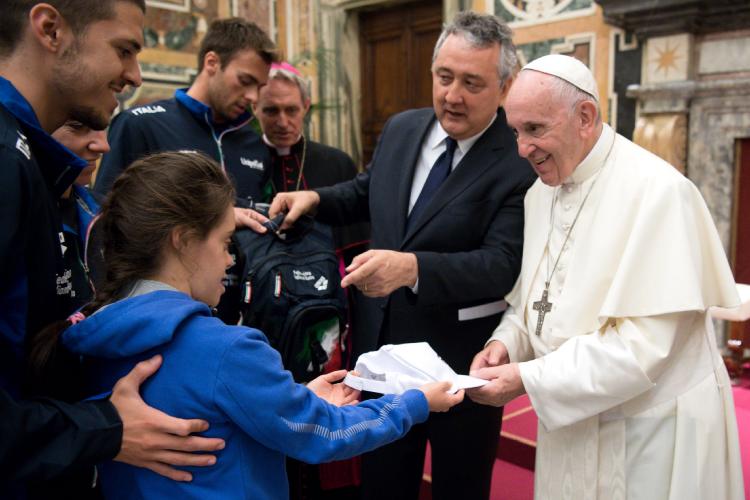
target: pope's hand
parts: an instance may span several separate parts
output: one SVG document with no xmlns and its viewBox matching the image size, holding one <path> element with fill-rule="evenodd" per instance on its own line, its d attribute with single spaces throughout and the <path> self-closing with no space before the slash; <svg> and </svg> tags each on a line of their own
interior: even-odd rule
<svg viewBox="0 0 750 500">
<path fill-rule="evenodd" d="M 525 393 L 525 389 L 522 382 L 519 368 L 517 363 L 510 363 L 497 366 L 481 368 L 477 370 L 472 370 L 471 375 L 480 378 L 491 381 L 487 384 L 480 387 L 467 390 L 468 396 L 474 401 L 478 403 L 493 406 L 503 406 L 513 399 Z"/>
<path fill-rule="evenodd" d="M 386 250 L 370 250 L 355 257 L 346 269 L 347 274 L 340 284 L 344 287 L 354 285 L 368 297 L 385 297 L 397 289 L 404 286 L 413 287 L 417 281 L 418 267 L 416 254 Z"/>
<path fill-rule="evenodd" d="M 482 351 L 475 355 L 470 367 L 470 375 L 475 376 L 473 372 L 483 368 L 497 366 L 509 363 L 509 356 L 506 347 L 503 342 L 495 340 L 490 342 Z"/>
<path fill-rule="evenodd" d="M 338 370 L 320 376 L 308 383 L 307 387 L 320 398 L 326 400 L 327 402 L 336 406 L 341 406 L 359 403 L 360 391 L 352 388 L 340 382 L 347 375 L 347 370 Z"/>
</svg>

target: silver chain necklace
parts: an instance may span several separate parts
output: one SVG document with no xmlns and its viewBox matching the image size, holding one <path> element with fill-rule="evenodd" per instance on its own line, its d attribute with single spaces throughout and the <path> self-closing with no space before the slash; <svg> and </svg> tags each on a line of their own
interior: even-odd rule
<svg viewBox="0 0 750 500">
<path fill-rule="evenodd" d="M 559 189 L 555 190 L 550 210 L 550 227 L 545 247 L 545 253 L 547 256 L 547 274 L 544 289 L 540 300 L 533 302 L 532 309 L 538 312 L 537 324 L 535 332 L 537 336 L 541 335 L 542 326 L 547 313 L 551 312 L 553 304 L 548 300 L 548 296 L 551 279 L 557 267 L 565 247 L 586 202 L 601 174 L 601 172 L 607 162 L 614 145 L 616 133 L 602 164 L 578 209 L 574 218 L 567 232 L 564 240 L 551 271 L 549 269 L 550 248 L 549 247 L 554 224 L 554 209 L 559 193 Z"/>
</svg>

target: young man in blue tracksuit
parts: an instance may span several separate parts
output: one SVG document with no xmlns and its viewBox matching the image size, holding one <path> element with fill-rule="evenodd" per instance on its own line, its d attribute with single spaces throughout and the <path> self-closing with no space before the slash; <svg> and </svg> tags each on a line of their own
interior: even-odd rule
<svg viewBox="0 0 750 500">
<path fill-rule="evenodd" d="M 67 275 L 61 246 L 62 228 L 57 201 L 87 164 L 56 141 L 42 129 L 34 109 L 10 81 L 0 77 L 0 156 L 2 163 L 0 182 L 0 225 L 3 229 L 0 233 L 0 315 L 0 386 L 14 395 L 20 395 L 26 334 L 36 332 L 48 324 L 67 316 L 70 290 L 65 281 Z"/>
<path fill-rule="evenodd" d="M 81 0 L 36 2 L 5 0 L 0 18 L 0 204 L 0 386 L 0 497 L 13 498 L 20 493 L 17 481 L 48 479 L 76 466 L 83 466 L 113 457 L 146 467 L 155 462 L 153 452 L 145 455 L 131 446 L 121 449 L 123 437 L 144 442 L 136 427 L 151 434 L 158 441 L 166 438 L 166 433 L 156 431 L 154 418 L 171 427 L 173 434 L 203 430 L 205 422 L 176 421 L 146 406 L 137 396 L 138 384 L 158 367 L 158 360 L 143 365 L 122 381 L 110 399 L 71 404 L 51 400 L 17 401 L 23 383 L 21 375 L 27 338 L 48 323 L 67 317 L 66 291 L 57 276 L 64 273 L 58 200 L 86 164 L 48 135 L 73 116 L 95 128 L 105 128 L 117 103 L 114 94 L 127 85 L 140 86 L 140 73 L 135 56 L 143 44 L 143 20 L 145 8 L 144 0 Z M 196 449 L 180 437 L 169 449 Z M 161 467 L 161 471 L 184 477 L 184 473 Z M 221 443 L 203 444 L 205 450 L 215 450 Z M 129 421 L 123 427 L 118 411 Z"/>
<path fill-rule="evenodd" d="M 113 121 L 108 137 L 112 150 L 104 157 L 96 178 L 94 191 L 102 195 L 108 194 L 116 178 L 134 160 L 149 154 L 165 151 L 197 150 L 215 159 L 230 177 L 240 199 L 260 201 L 268 178 L 268 151 L 261 138 L 251 127 L 252 116 L 249 112 L 250 104 L 257 99 L 258 90 L 266 81 L 275 50 L 273 43 L 261 29 L 253 23 L 237 18 L 213 21 L 203 40 L 198 55 L 198 75 L 190 88 L 177 90 L 173 98 L 130 109 L 119 114 Z M 235 215 L 238 225 L 253 225 L 248 219 L 248 211 L 237 209 Z"/>
<path fill-rule="evenodd" d="M 249 112 L 251 103 L 257 101 L 259 88 L 266 83 L 271 63 L 274 59 L 275 45 L 258 26 L 243 19 L 232 18 L 213 21 L 201 44 L 198 55 L 198 75 L 190 88 L 177 90 L 173 98 L 127 110 L 115 117 L 108 135 L 111 151 L 104 156 L 95 181 L 94 192 L 101 195 L 109 193 L 115 180 L 133 161 L 150 154 L 167 151 L 199 151 L 216 160 L 232 181 L 238 197 L 234 211 L 237 227 L 245 226 L 263 234 L 266 230 L 260 223 L 266 220 L 264 216 L 245 207 L 253 206 L 248 202 L 263 202 L 264 189 L 271 176 L 271 165 L 269 152 L 260 135 L 253 130 L 251 123 L 254 118 Z M 240 300 L 237 289 L 233 288 L 224 297 L 218 307 L 218 315 L 229 323 L 236 323 L 238 318 L 237 306 Z"/>
</svg>

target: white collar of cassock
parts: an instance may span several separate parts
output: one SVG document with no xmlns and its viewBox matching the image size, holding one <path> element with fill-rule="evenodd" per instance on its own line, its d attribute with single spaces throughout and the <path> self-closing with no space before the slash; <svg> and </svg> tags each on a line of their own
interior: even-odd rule
<svg viewBox="0 0 750 500">
<path fill-rule="evenodd" d="M 270 147 L 276 149 L 278 155 L 281 156 L 290 155 L 291 147 L 278 147 L 269 140 L 265 133 L 262 137 L 265 144 Z M 295 143 L 299 142 L 301 135 L 300 135 Z"/>
<path fill-rule="evenodd" d="M 603 129 L 596 143 L 589 153 L 579 165 L 575 168 L 573 172 L 562 184 L 579 184 L 587 180 L 598 171 L 603 165 L 614 139 L 614 132 L 609 125 L 603 123 Z"/>
<path fill-rule="evenodd" d="M 443 146 L 444 140 L 448 137 L 448 133 L 443 128 L 438 119 L 435 121 L 436 126 L 433 127 L 427 139 L 427 144 L 430 149 L 434 150 Z M 457 142 L 457 146 L 461 153 L 461 155 L 465 155 L 476 142 L 493 123 L 497 117 L 497 114 L 494 114 L 491 120 L 482 131 L 466 139 L 458 140 Z"/>
</svg>

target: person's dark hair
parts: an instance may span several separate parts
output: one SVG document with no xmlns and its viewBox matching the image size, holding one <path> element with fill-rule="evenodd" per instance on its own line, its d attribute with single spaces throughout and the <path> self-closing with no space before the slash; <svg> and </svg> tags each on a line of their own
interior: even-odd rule
<svg viewBox="0 0 750 500">
<path fill-rule="evenodd" d="M 445 25 L 435 46 L 432 61 L 434 62 L 440 49 L 449 35 L 457 35 L 463 37 L 475 48 L 487 48 L 497 43 L 500 47 L 500 55 L 497 66 L 501 87 L 514 74 L 517 62 L 516 48 L 512 40 L 512 30 L 498 17 L 488 14 L 482 14 L 471 11 L 462 11 L 457 14 L 451 22 Z"/>
<path fill-rule="evenodd" d="M 223 69 L 239 51 L 249 49 L 254 50 L 268 65 L 277 60 L 276 46 L 264 31 L 254 23 L 241 18 L 228 18 L 213 21 L 201 43 L 198 54 L 198 73 L 202 71 L 206 54 L 211 51 L 215 52 L 219 57 Z"/>
<path fill-rule="evenodd" d="M 164 247 L 174 229 L 180 227 L 202 240 L 218 225 L 235 199 L 235 190 L 220 166 L 213 160 L 199 152 L 166 152 L 145 157 L 134 162 L 116 180 L 102 207 L 100 218 L 96 223 L 100 227 L 103 249 L 105 278 L 97 290 L 94 301 L 83 308 L 82 312 L 86 316 L 103 306 L 116 300 L 136 281 L 153 275 L 159 268 Z M 30 359 L 32 370 L 38 374 L 43 370 L 55 348 L 60 333 L 72 323 L 66 320 L 51 325 L 34 337 Z"/>
<path fill-rule="evenodd" d="M 13 51 L 22 37 L 28 23 L 28 16 L 30 11 L 36 4 L 47 3 L 59 11 L 62 16 L 70 25 L 76 35 L 82 34 L 92 22 L 111 19 L 115 18 L 115 11 L 114 7 L 117 2 L 124 2 L 131 3 L 137 6 L 145 13 L 145 0 L 47 0 L 43 2 L 36 0 L 3 0 L 2 16 L 0 14 L 0 56 L 6 56 Z"/>
</svg>

